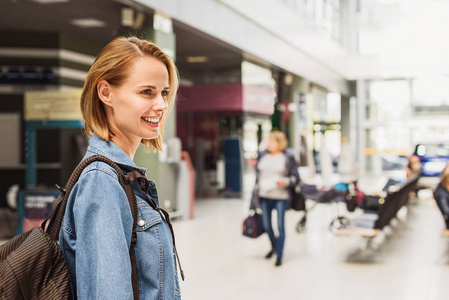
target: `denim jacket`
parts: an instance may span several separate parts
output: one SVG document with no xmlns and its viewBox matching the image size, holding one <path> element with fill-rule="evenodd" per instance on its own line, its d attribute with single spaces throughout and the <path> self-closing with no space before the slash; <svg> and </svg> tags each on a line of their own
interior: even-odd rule
<svg viewBox="0 0 449 300">
<path fill-rule="evenodd" d="M 62 225 L 59 243 L 66 257 L 70 273 L 72 292 L 76 299 L 134 299 L 131 279 L 131 266 L 129 252 L 133 222 L 131 210 L 125 193 L 118 180 L 117 172 L 107 164 L 102 162 L 94 162 L 85 168 L 69 197 Z M 157 300 L 181 299 L 172 236 L 168 225 L 158 212 L 149 205 L 152 198 L 158 204 L 155 182 L 150 181 L 148 193 L 139 188 L 138 182 L 132 183 L 136 198 L 138 210 L 137 239 L 135 250 L 139 295 L 139 299 Z M 107 142 L 94 134 L 91 139 L 85 158 L 93 155 L 100 154 L 116 162 L 125 173 L 136 170 L 145 175 L 146 170 L 138 167 L 114 142 Z"/>
</svg>

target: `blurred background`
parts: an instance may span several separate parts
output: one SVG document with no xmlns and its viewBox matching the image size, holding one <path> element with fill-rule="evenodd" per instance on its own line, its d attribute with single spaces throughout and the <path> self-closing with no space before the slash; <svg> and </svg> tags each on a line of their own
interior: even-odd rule
<svg viewBox="0 0 449 300">
<path fill-rule="evenodd" d="M 141 148 L 136 155 L 135 163 L 148 169 L 148 176 L 157 181 L 161 204 L 178 220 L 175 224 L 186 272 L 190 277 L 182 286 L 185 299 L 441 299 L 445 295 L 443 281 L 449 273 L 441 255 L 447 246 L 438 233 L 445 227 L 431 193 L 449 159 L 449 43 L 446 38 L 449 32 L 449 1 L 441 0 L 0 0 L 0 239 L 7 239 L 38 224 L 48 214 L 48 204 L 59 194 L 54 184 L 63 186 L 88 146 L 79 111 L 79 98 L 85 77 L 98 52 L 117 35 L 134 35 L 152 40 L 176 61 L 181 82 L 176 105 L 168 120 L 164 138 L 164 154 L 148 154 Z M 414 206 L 409 211 L 407 225 L 387 246 L 381 264 L 377 252 L 357 263 L 351 262 L 345 254 L 364 238 L 337 239 L 327 228 L 336 215 L 348 213 L 342 205 L 320 205 L 311 212 L 306 231 L 299 233 L 294 230 L 300 213 L 288 211 L 286 265 L 275 272 L 260 259 L 259 249 L 269 245 L 265 237 L 253 241 L 241 236 L 241 223 L 248 211 L 250 195 L 254 186 L 255 166 L 259 151 L 264 149 L 269 133 L 275 129 L 285 132 L 296 157 L 303 182 L 326 190 L 341 182 L 358 181 L 366 194 L 380 191 L 389 178 L 404 183 L 410 155 L 419 156 L 422 172 Z M 417 256 L 409 256 L 407 251 L 414 251 Z"/>
</svg>

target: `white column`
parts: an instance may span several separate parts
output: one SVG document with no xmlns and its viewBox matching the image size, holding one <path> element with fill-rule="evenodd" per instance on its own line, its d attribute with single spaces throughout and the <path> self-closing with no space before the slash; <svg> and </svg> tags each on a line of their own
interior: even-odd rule
<svg viewBox="0 0 449 300">
<path fill-rule="evenodd" d="M 366 106 L 366 84 L 364 80 L 357 80 L 356 94 L 357 100 L 356 130 L 357 142 L 357 155 L 358 161 L 357 159 L 359 175 L 364 175 L 366 168 L 366 158 L 364 152 L 366 145 L 366 134 L 365 130 L 366 130 L 365 126 L 366 118 L 365 114 Z"/>
</svg>

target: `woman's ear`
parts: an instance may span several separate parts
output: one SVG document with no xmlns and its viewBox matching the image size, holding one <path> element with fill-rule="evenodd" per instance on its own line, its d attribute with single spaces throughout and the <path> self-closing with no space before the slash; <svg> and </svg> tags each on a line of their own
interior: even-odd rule
<svg viewBox="0 0 449 300">
<path fill-rule="evenodd" d="M 111 99 L 111 92 L 112 92 L 110 83 L 109 82 L 105 80 L 101 80 L 97 85 L 97 91 L 99 98 L 104 104 L 108 106 L 112 106 Z"/>
</svg>

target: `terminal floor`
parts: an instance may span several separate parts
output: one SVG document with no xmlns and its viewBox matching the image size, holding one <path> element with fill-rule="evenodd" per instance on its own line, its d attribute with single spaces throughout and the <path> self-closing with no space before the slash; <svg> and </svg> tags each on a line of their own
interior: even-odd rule
<svg viewBox="0 0 449 300">
<path fill-rule="evenodd" d="M 282 267 L 274 267 L 275 259 L 267 260 L 263 258 L 270 248 L 266 234 L 254 240 L 241 236 L 241 225 L 248 212 L 248 190 L 242 200 L 217 198 L 197 200 L 195 204 L 195 220 L 178 220 L 174 222 L 178 249 L 187 280 L 180 283 L 184 300 L 277 300 L 281 299 L 296 300 L 440 300 L 447 299 L 447 284 L 449 276 L 449 239 L 440 237 L 440 231 L 444 228 L 441 216 L 432 198 L 422 197 L 416 204 L 409 204 L 407 218 L 401 223 L 397 223 L 382 243 L 376 243 L 379 249 L 360 251 L 363 241 L 361 237 L 337 237 L 328 228 L 331 221 L 338 213 L 336 205 L 320 204 L 310 211 L 306 230 L 299 234 L 294 229 L 300 217 L 300 212 L 288 211 L 286 217 L 286 244 Z M 364 191 L 370 187 L 376 189 L 383 184 L 383 180 L 368 179 L 360 183 Z M 349 213 L 341 205 L 339 213 L 352 217 L 361 212 Z"/>
<path fill-rule="evenodd" d="M 359 250 L 363 243 L 363 239 L 358 237 L 337 237 L 328 228 L 329 223 L 337 215 L 337 209 L 334 205 L 320 204 L 309 213 L 307 228 L 304 233 L 296 233 L 295 226 L 301 213 L 292 211 L 287 211 L 286 222 L 286 244 L 282 267 L 274 267 L 275 259 L 267 260 L 263 257 L 269 249 L 268 237 L 264 235 L 254 240 L 242 236 L 241 229 L 242 221 L 247 214 L 248 204 L 247 200 L 231 199 L 213 199 L 197 200 L 195 210 L 195 220 L 174 221 L 178 249 L 186 276 L 186 281 L 181 283 L 183 299 L 192 300 L 228 299 L 237 300 L 275 300 L 279 299 L 332 300 L 434 300 L 447 298 L 447 284 L 449 276 L 449 241 L 439 236 L 444 224 L 434 201 L 431 197 L 410 205 L 405 222 L 397 225 L 376 250 L 368 249 L 364 251 Z"/>
</svg>

